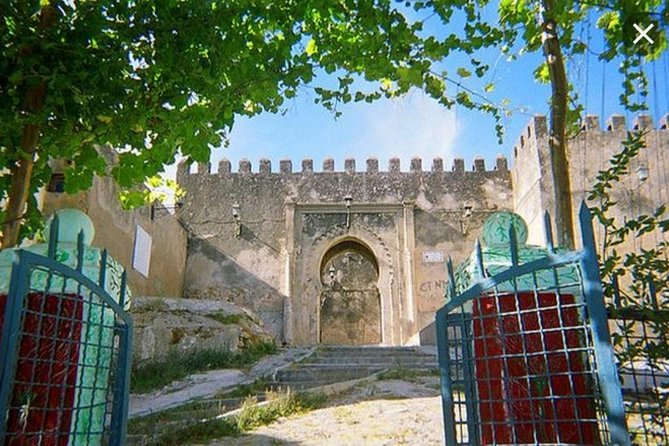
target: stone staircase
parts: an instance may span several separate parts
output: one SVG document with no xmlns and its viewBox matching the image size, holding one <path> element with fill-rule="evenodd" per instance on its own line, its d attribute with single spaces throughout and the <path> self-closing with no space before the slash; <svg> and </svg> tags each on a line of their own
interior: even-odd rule
<svg viewBox="0 0 669 446">
<path fill-rule="evenodd" d="M 438 368 L 436 347 L 389 347 L 371 346 L 367 347 L 319 346 L 314 353 L 302 359 L 276 369 L 268 381 L 262 380 L 265 389 L 290 388 L 296 390 L 303 390 L 367 377 L 381 371 L 388 370 L 436 372 Z M 220 416 L 221 412 L 228 413 L 240 407 L 245 398 L 221 395 L 210 399 L 208 398 L 198 400 L 197 407 L 186 405 L 181 409 L 175 408 L 170 420 L 148 421 L 142 427 L 140 432 L 130 433 L 127 440 L 130 446 L 146 446 L 152 444 L 155 439 L 164 437 L 168 433 L 192 424 L 192 419 L 203 419 L 213 416 Z M 260 401 L 266 400 L 265 390 L 251 393 Z"/>
<path fill-rule="evenodd" d="M 378 372 L 390 369 L 435 371 L 438 367 L 436 347 L 391 347 L 369 346 L 360 347 L 354 346 L 322 346 L 312 355 L 297 363 L 274 373 L 273 378 L 268 384 L 270 388 L 289 387 L 296 390 L 307 389 L 366 377 Z"/>
</svg>

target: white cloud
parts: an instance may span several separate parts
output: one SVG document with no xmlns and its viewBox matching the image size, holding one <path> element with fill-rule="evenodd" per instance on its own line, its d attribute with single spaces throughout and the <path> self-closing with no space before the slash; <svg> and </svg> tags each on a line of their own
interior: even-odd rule
<svg viewBox="0 0 669 446">
<path fill-rule="evenodd" d="M 399 156 L 402 162 L 402 170 L 408 170 L 410 160 L 414 155 L 423 158 L 423 169 L 429 171 L 433 157 L 440 156 L 447 162 L 453 157 L 454 145 L 458 132 L 458 125 L 455 112 L 445 108 L 421 91 L 413 91 L 404 97 L 376 103 L 366 109 L 361 115 L 361 130 L 360 139 L 356 144 L 366 156 L 375 156 L 383 161 L 381 168 L 385 168 L 385 163 L 391 156 Z"/>
<path fill-rule="evenodd" d="M 255 172 L 261 157 L 272 158 L 274 172 L 278 170 L 278 160 L 285 157 L 293 160 L 293 170 L 299 170 L 301 158 L 313 157 L 315 170 L 321 170 L 322 158 L 334 157 L 337 171 L 343 170 L 345 157 L 355 157 L 358 170 L 364 170 L 366 157 L 377 157 L 380 162 L 379 168 L 383 171 L 387 170 L 388 159 L 394 156 L 400 157 L 402 171 L 409 171 L 411 157 L 416 156 L 423 158 L 423 170 L 430 170 L 433 157 L 443 157 L 447 169 L 454 153 L 454 145 L 459 132 L 459 126 L 454 111 L 446 109 L 421 91 L 413 90 L 404 97 L 387 100 L 383 99 L 370 104 L 348 104 L 340 119 L 334 120 L 331 114 L 318 106 L 303 100 L 286 116 L 266 114 L 250 119 L 239 119 L 231 135 L 231 144 L 229 148 L 220 148 L 212 151 L 212 169 L 216 171 L 218 161 L 224 157 L 230 159 L 233 171 L 237 171 L 237 162 L 244 157 L 250 158 Z M 168 177 L 174 178 L 175 166 L 170 166 L 166 169 Z"/>
</svg>

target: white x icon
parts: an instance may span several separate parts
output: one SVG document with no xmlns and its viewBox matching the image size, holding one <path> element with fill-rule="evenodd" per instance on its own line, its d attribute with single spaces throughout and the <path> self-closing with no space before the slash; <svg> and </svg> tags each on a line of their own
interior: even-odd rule
<svg viewBox="0 0 669 446">
<path fill-rule="evenodd" d="M 647 33 L 655 26 L 651 23 L 647 28 L 643 29 L 636 23 L 634 23 L 633 26 L 638 32 L 638 36 L 634 39 L 633 43 L 636 44 L 643 38 L 645 38 L 650 44 L 654 44 L 654 40 L 653 40 L 649 37 Z"/>
</svg>

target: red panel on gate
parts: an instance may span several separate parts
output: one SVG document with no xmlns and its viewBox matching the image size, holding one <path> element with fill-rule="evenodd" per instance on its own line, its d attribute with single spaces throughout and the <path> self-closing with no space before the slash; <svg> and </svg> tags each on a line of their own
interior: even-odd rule
<svg viewBox="0 0 669 446">
<path fill-rule="evenodd" d="M 67 446 L 72 418 L 82 324 L 83 302 L 80 296 L 65 294 L 50 294 L 32 293 L 27 296 L 18 354 L 18 359 L 8 417 L 6 446 L 28 445 Z M 3 324 L 7 295 L 0 293 L 0 334 Z"/>
<path fill-rule="evenodd" d="M 475 367 L 481 428 L 481 444 L 488 445 L 529 443 L 534 444 L 570 444 L 593 445 L 599 443 L 599 439 L 594 400 L 589 382 L 590 373 L 582 351 L 572 351 L 585 347 L 583 326 L 574 303 L 574 295 L 565 295 L 557 296 L 553 293 L 537 294 L 530 292 L 481 297 L 474 300 L 473 316 Z"/>
</svg>

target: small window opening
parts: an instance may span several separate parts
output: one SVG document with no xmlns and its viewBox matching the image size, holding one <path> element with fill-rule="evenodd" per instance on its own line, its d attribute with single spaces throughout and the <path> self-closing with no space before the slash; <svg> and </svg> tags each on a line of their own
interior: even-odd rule
<svg viewBox="0 0 669 446">
<path fill-rule="evenodd" d="M 61 173 L 55 173 L 51 175 L 48 187 L 48 192 L 64 193 L 65 175 Z"/>
</svg>

